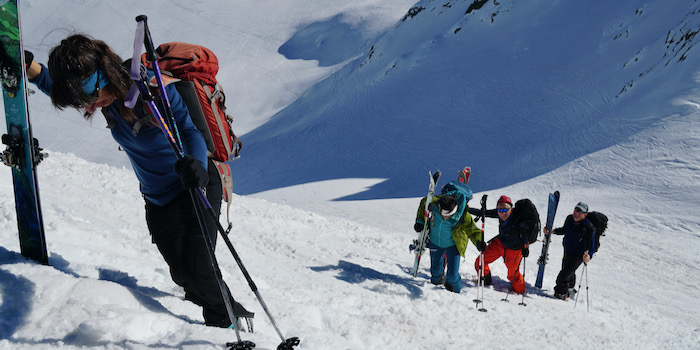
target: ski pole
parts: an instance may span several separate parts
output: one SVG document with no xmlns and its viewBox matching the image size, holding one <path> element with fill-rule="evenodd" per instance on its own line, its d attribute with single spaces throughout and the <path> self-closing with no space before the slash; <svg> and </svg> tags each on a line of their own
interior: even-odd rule
<svg viewBox="0 0 700 350">
<path fill-rule="evenodd" d="M 200 228 L 207 250 L 210 262 L 214 271 L 218 286 L 219 286 L 229 319 L 235 326 L 236 320 L 230 300 L 230 296 L 223 282 L 219 266 L 214 253 L 213 245 L 207 233 L 206 223 L 204 221 L 203 215 L 196 199 L 196 192 L 203 195 L 201 188 L 190 190 L 192 200 L 195 207 L 196 214 Z M 154 114 L 161 130 L 168 140 L 171 147 L 179 160 L 183 157 L 183 152 L 181 147 L 175 140 L 167 124 L 165 124 L 164 119 L 154 101 L 154 97 L 150 92 L 142 77 L 137 83 L 143 99 Z M 239 349 L 250 349 L 256 345 L 248 341 L 242 341 L 238 327 L 234 326 L 235 333 L 237 338 Z"/>
<path fill-rule="evenodd" d="M 479 257 L 480 261 L 479 278 L 477 288 L 477 299 L 474 300 L 479 311 L 483 312 L 487 312 L 487 309 L 483 306 L 484 292 L 484 269 L 485 271 L 484 262 L 484 252 L 480 252 L 480 256 Z M 481 232 L 481 242 L 485 243 L 484 239 L 485 225 L 486 202 L 487 196 L 485 193 L 482 197 L 481 202 L 482 225 Z M 478 308 L 480 303 L 482 308 Z M 478 295 L 481 294 L 481 296 Z"/>
<path fill-rule="evenodd" d="M 512 288 L 506 293 L 506 296 L 502 299 L 500 300 L 506 302 L 510 301 L 508 299 L 508 298 L 512 291 L 513 291 Z"/>
<path fill-rule="evenodd" d="M 583 267 L 578 289 L 580 292 L 582 283 L 585 274 L 586 279 L 587 287 L 586 285 L 587 303 L 587 311 L 590 311 L 589 306 L 588 286 L 587 269 L 587 263 L 584 262 L 584 267 Z M 576 294 L 574 308 L 576 307 L 579 293 L 577 292 Z"/>
<path fill-rule="evenodd" d="M 587 262 L 584 266 L 584 268 L 586 279 L 586 286 L 587 304 L 587 312 L 590 312 L 589 293 L 589 285 L 587 273 Z"/>
<path fill-rule="evenodd" d="M 526 262 L 527 258 L 523 256 L 521 259 L 523 267 L 522 275 L 523 277 L 523 288 L 522 299 L 519 305 L 525 306 L 527 305 L 524 301 L 525 296 L 527 287 L 526 286 L 525 276 L 526 270 Z M 529 244 L 525 244 L 526 249 L 528 245 Z"/>
<path fill-rule="evenodd" d="M 484 296 L 484 261 L 483 252 L 481 252 L 480 257 L 480 268 L 478 285 L 477 292 L 477 299 L 474 300 L 479 311 L 484 312 L 488 311 L 484 306 L 483 300 Z M 478 308 L 480 303 L 482 308 Z M 482 238 L 483 240 L 483 233 Z"/>
<path fill-rule="evenodd" d="M 155 77 L 165 115 L 169 117 L 168 124 L 171 129 L 173 129 L 173 134 L 178 143 L 181 144 L 181 138 L 175 122 L 172 118 L 173 114 L 170 102 L 166 92 L 158 62 L 158 56 L 155 50 L 150 31 L 148 28 L 147 19 L 147 15 L 140 15 L 136 17 L 137 23 L 143 23 L 144 32 L 143 33 L 143 44 L 146 50 L 146 58 L 147 62 L 150 62 L 153 68 L 154 72 L 156 72 Z"/>
<path fill-rule="evenodd" d="M 256 346 L 253 342 L 246 341 L 241 340 L 240 332 L 236 324 L 236 320 L 230 300 L 230 296 L 224 284 L 218 263 L 215 256 L 213 245 L 207 233 L 208 232 L 201 209 L 196 198 L 196 192 L 202 194 L 202 190 L 199 188 L 190 190 L 191 197 L 193 201 L 198 222 L 203 236 L 209 259 L 217 281 L 229 319 L 233 325 L 237 340 L 237 345 L 239 349 L 251 349 Z M 146 84 L 141 80 L 139 83 L 141 92 L 144 100 L 155 115 L 161 129 L 164 134 L 168 139 L 171 147 L 179 160 L 184 156 L 181 148 L 175 141 L 167 125 L 163 123 L 163 118 L 156 106 Z"/>
</svg>

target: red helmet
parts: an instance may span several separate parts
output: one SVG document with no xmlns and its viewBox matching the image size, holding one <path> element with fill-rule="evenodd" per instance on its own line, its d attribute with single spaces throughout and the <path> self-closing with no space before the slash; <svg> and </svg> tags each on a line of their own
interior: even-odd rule
<svg viewBox="0 0 700 350">
<path fill-rule="evenodd" d="M 498 199 L 497 204 L 497 205 L 501 203 L 506 203 L 510 205 L 511 207 L 513 206 L 511 198 L 507 196 L 503 195 Z"/>
</svg>

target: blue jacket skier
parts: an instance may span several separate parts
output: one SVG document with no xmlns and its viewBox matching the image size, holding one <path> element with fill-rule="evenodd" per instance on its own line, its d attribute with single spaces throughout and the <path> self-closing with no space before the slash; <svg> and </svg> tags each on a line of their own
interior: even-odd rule
<svg viewBox="0 0 700 350">
<path fill-rule="evenodd" d="M 227 327 L 231 325 L 214 270 L 209 259 L 205 243 L 188 189 L 206 186 L 207 196 L 215 212 L 219 213 L 222 195 L 221 183 L 215 168 L 207 158 L 206 144 L 201 134 L 191 121 L 188 110 L 174 86 L 167 86 L 166 90 L 179 131 L 185 156 L 178 160 L 167 141 L 140 100 L 134 108 L 127 108 L 123 102 L 132 83 L 121 58 L 104 42 L 82 35 L 71 35 L 50 51 L 48 67 L 33 61 L 27 63 L 27 77 L 51 98 L 53 105 L 58 108 L 72 107 L 84 111 L 85 119 L 90 119 L 97 109 L 101 109 L 114 138 L 127 155 L 137 176 L 145 202 L 146 219 L 152 240 L 169 266 L 172 280 L 185 289 L 185 298 L 202 307 L 205 325 Z M 231 298 L 236 316 L 252 318 L 252 314 Z M 206 234 L 215 244 L 217 235 L 213 219 L 207 216 L 209 230 Z"/>
</svg>

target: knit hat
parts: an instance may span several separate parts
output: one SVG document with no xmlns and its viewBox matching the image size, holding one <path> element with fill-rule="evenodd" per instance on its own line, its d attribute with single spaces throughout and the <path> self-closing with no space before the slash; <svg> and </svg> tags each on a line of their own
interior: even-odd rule
<svg viewBox="0 0 700 350">
<path fill-rule="evenodd" d="M 582 213 L 587 213 L 588 211 L 588 206 L 587 204 L 583 202 L 579 202 L 576 206 L 575 209 L 580 209 Z"/>
<path fill-rule="evenodd" d="M 506 203 L 510 205 L 511 207 L 513 206 L 511 198 L 507 196 L 503 195 L 498 199 L 497 204 L 497 205 L 501 203 Z"/>
</svg>

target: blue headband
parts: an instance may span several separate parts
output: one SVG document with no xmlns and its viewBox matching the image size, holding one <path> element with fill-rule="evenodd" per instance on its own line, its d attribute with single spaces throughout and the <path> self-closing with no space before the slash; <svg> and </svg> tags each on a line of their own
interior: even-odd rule
<svg viewBox="0 0 700 350">
<path fill-rule="evenodd" d="M 97 92 L 110 83 L 106 78 L 104 72 L 102 68 L 98 68 L 94 73 L 81 82 L 82 88 L 84 93 L 88 95 L 92 95 L 93 93 Z M 97 81 L 99 78 L 99 84 Z"/>
</svg>

